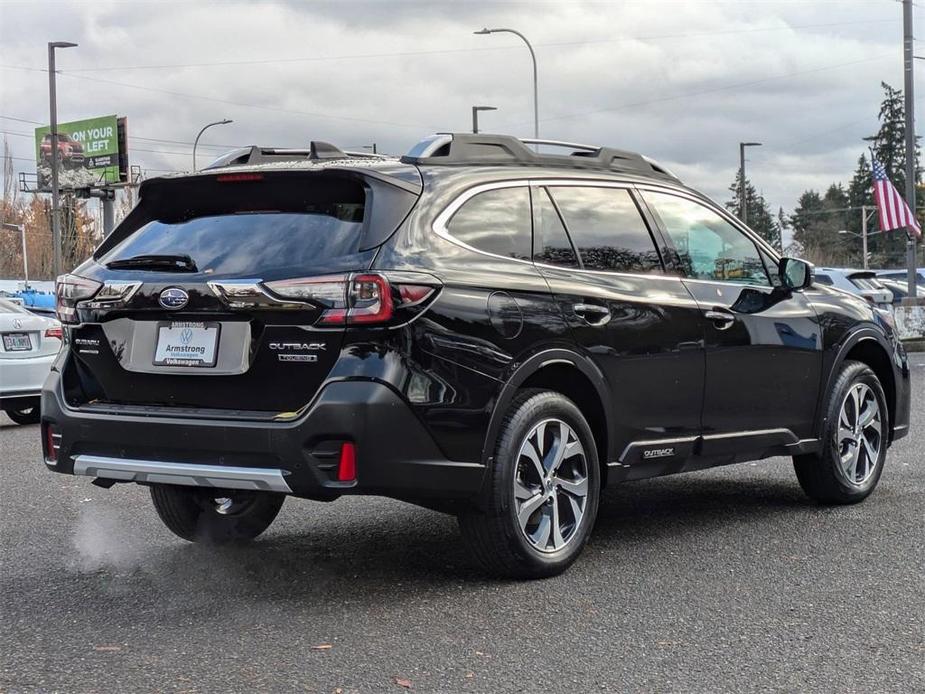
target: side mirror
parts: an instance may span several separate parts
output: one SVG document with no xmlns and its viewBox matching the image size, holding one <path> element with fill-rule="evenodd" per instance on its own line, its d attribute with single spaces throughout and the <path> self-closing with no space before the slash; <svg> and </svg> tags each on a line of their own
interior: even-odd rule
<svg viewBox="0 0 925 694">
<path fill-rule="evenodd" d="M 786 289 L 797 290 L 807 288 L 812 284 L 814 276 L 814 269 L 813 265 L 803 260 L 785 257 L 780 260 L 779 265 L 779 273 L 782 284 Z"/>
</svg>

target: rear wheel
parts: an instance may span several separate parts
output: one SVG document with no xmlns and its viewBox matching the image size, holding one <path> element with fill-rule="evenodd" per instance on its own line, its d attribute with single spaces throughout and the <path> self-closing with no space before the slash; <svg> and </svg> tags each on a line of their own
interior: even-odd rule
<svg viewBox="0 0 925 694">
<path fill-rule="evenodd" d="M 600 472 L 594 439 L 586 420 L 573 402 L 557 392 L 526 390 L 514 400 L 504 421 L 489 473 L 490 477 L 483 511 L 460 514 L 459 522 L 465 544 L 485 568 L 497 575 L 530 578 L 551 576 L 562 572 L 577 558 L 587 541 L 596 518 L 600 485 Z"/>
<path fill-rule="evenodd" d="M 823 447 L 820 453 L 794 457 L 794 466 L 800 485 L 808 496 L 822 503 L 835 504 L 856 503 L 866 498 L 877 485 L 885 463 L 889 428 L 889 415 L 882 387 L 877 377 L 871 369 L 861 362 L 848 361 L 844 365 L 829 396 L 826 430 L 823 437 Z"/>
<path fill-rule="evenodd" d="M 22 425 L 34 424 L 40 422 L 40 405 L 37 403 L 31 406 L 22 406 L 15 408 L 7 409 L 6 413 L 13 422 Z"/>
<path fill-rule="evenodd" d="M 155 508 L 162 522 L 176 535 L 190 542 L 202 542 L 210 544 L 224 544 L 251 540 L 268 528 L 277 516 L 285 499 L 285 495 L 268 492 L 244 490 L 224 490 L 168 485 L 151 485 L 150 492 Z"/>
</svg>

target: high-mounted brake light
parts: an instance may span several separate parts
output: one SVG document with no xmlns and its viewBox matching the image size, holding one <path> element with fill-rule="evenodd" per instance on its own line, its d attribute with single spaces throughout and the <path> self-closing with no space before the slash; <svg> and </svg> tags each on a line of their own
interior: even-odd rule
<svg viewBox="0 0 925 694">
<path fill-rule="evenodd" d="M 263 175 L 255 173 L 237 173 L 235 174 L 224 174 L 216 177 L 216 181 L 222 183 L 258 181 L 263 180 Z"/>
<path fill-rule="evenodd" d="M 67 274 L 59 276 L 56 281 L 55 289 L 56 297 L 56 313 L 59 320 L 63 323 L 77 323 L 76 307 L 78 302 L 84 300 L 92 298 L 102 287 L 102 283 L 74 275 Z"/>
</svg>

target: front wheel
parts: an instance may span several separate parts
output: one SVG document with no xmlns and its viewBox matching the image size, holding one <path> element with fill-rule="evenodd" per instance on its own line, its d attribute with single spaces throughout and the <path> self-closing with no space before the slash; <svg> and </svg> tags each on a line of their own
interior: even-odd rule
<svg viewBox="0 0 925 694">
<path fill-rule="evenodd" d="M 209 544 L 224 544 L 247 541 L 256 537 L 270 526 L 279 512 L 285 499 L 285 495 L 269 492 L 242 490 L 224 490 L 159 484 L 150 486 L 151 498 L 160 519 L 174 534 L 190 542 L 203 542 Z"/>
<path fill-rule="evenodd" d="M 461 514 L 459 520 L 463 539 L 471 552 L 488 571 L 496 575 L 524 578 L 540 578 L 561 573 L 577 558 L 587 541 L 596 518 L 600 486 L 600 471 L 594 438 L 586 420 L 576 405 L 560 393 L 526 389 L 515 398 L 503 423 L 490 469 L 483 511 Z"/>
<path fill-rule="evenodd" d="M 889 414 L 882 386 L 874 372 L 862 362 L 848 361 L 844 365 L 829 396 L 826 412 L 826 425 L 820 453 L 794 456 L 794 466 L 799 483 L 809 497 L 825 504 L 847 504 L 861 502 L 874 490 L 882 474 L 889 437 Z"/>
</svg>

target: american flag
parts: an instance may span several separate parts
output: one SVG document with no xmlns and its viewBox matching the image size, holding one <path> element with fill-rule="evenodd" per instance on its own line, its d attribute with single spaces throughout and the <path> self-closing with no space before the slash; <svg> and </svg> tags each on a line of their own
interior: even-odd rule
<svg viewBox="0 0 925 694">
<path fill-rule="evenodd" d="M 878 210 L 880 231 L 890 231 L 905 227 L 917 236 L 921 236 L 921 229 L 908 205 L 888 178 L 883 164 L 876 159 L 872 159 L 872 168 L 874 197 Z"/>
</svg>

